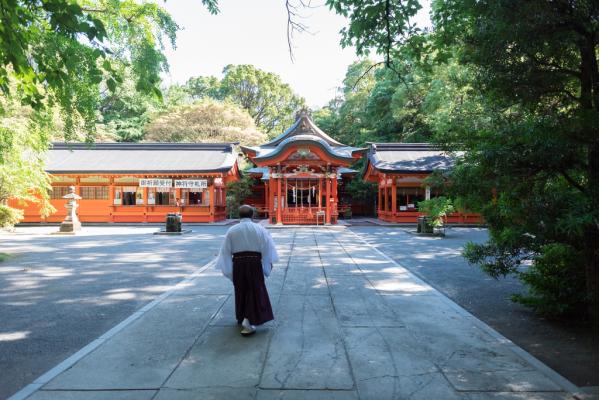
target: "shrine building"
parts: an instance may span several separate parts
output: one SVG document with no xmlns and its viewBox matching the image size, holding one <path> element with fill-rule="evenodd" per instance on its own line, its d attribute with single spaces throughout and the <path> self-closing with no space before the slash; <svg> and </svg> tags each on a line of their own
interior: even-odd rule
<svg viewBox="0 0 599 400">
<path fill-rule="evenodd" d="M 310 117 L 309 112 L 303 110 L 298 113 L 295 123 L 283 133 L 269 142 L 254 147 L 242 146 L 242 151 L 255 166 L 247 172 L 254 180 L 253 196 L 247 201 L 261 213 L 267 216 L 272 224 L 336 224 L 341 209 L 339 201 L 343 185 L 358 172 L 348 168 L 363 156 L 367 149 L 348 146 L 333 139 L 316 126 Z"/>
<path fill-rule="evenodd" d="M 279 136 L 259 146 L 240 146 L 253 166 L 243 173 L 252 179 L 252 194 L 243 201 L 255 207 L 259 215 L 266 217 L 271 224 L 336 224 L 339 218 L 347 218 L 358 215 L 375 216 L 384 221 L 399 223 L 416 223 L 419 216 L 418 202 L 442 195 L 440 191 L 425 186 L 424 179 L 434 171 L 452 169 L 454 158 L 428 144 L 374 143 L 367 149 L 348 146 L 333 139 L 315 125 L 308 111 L 302 110 L 297 115 L 295 123 Z M 81 222 L 164 222 L 168 213 L 181 213 L 183 222 L 214 222 L 226 219 L 226 184 L 241 179 L 234 143 L 97 143 L 92 145 L 80 143 L 54 143 L 47 156 L 46 170 L 52 178 L 50 201 L 57 211 L 46 218 L 41 218 L 39 204 L 10 202 L 11 206 L 24 209 L 24 222 L 60 222 L 66 217 L 65 196 L 73 185 L 77 194 L 82 197 L 77 211 Z M 347 187 L 351 179 L 364 179 L 378 184 L 378 196 L 372 201 L 353 199 Z M 454 213 L 446 217 L 446 223 L 481 223 L 480 214 Z M 350 167 L 366 155 L 366 166 L 362 175 Z"/>
<path fill-rule="evenodd" d="M 179 143 L 98 143 L 91 145 L 80 143 L 54 143 L 48 154 L 46 169 L 52 178 L 51 204 L 58 210 L 45 219 L 40 218 L 39 204 L 31 203 L 25 206 L 11 201 L 11 206 L 24 209 L 24 222 L 61 222 L 66 214 L 64 195 L 68 194 L 69 186 L 75 186 L 75 193 L 83 198 L 79 201 L 78 215 L 81 222 L 164 222 L 167 213 L 180 212 L 184 222 L 213 222 L 226 219 L 226 183 L 239 179 L 237 156 L 234 150 L 235 143 L 209 143 L 201 144 Z"/>
<path fill-rule="evenodd" d="M 418 218 L 421 214 L 418 210 L 418 202 L 440 196 L 444 194 L 438 189 L 433 189 L 425 185 L 425 178 L 435 171 L 446 171 L 452 168 L 454 164 L 454 157 L 426 143 L 372 143 L 370 147 L 363 179 L 376 183 L 378 187 L 377 208 L 377 217 L 383 221 L 399 223 L 416 223 Z M 480 214 L 456 212 L 446 216 L 446 223 L 474 224 L 482 222 Z"/>
</svg>

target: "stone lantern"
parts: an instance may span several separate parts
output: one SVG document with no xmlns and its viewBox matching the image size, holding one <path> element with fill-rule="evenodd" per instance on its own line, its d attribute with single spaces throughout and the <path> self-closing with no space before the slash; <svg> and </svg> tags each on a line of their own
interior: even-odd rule
<svg viewBox="0 0 599 400">
<path fill-rule="evenodd" d="M 65 206 L 67 210 L 67 214 L 65 220 L 61 223 L 60 227 L 59 232 L 64 233 L 75 233 L 81 229 L 81 224 L 77 216 L 76 211 L 78 207 L 77 200 L 81 200 L 81 197 L 75 193 L 75 187 L 70 185 L 69 189 L 69 193 L 62 197 L 68 200 Z"/>
</svg>

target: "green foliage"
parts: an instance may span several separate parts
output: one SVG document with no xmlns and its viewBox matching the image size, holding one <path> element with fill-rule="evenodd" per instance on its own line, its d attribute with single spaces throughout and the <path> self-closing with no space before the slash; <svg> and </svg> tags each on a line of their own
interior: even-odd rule
<svg viewBox="0 0 599 400">
<path fill-rule="evenodd" d="M 294 93 L 288 84 L 283 83 L 280 77 L 273 73 L 263 71 L 251 65 L 227 65 L 223 71 L 224 76 L 220 81 L 215 77 L 195 77 L 188 80 L 185 85 L 170 87 L 167 96 L 172 99 L 171 104 L 178 104 L 191 103 L 198 100 L 209 99 L 231 102 L 245 109 L 254 120 L 257 127 L 271 136 L 277 135 L 292 124 L 295 119 L 295 112 L 305 106 L 305 100 Z"/>
<path fill-rule="evenodd" d="M 418 207 L 419 211 L 424 213 L 431 218 L 430 224 L 434 227 L 439 227 L 443 226 L 445 217 L 454 211 L 454 207 L 452 203 L 452 200 L 444 196 L 439 196 L 428 200 L 422 201 L 418 203 Z"/>
<path fill-rule="evenodd" d="M 127 65 L 132 73 L 136 90 L 160 97 L 159 74 L 167 68 L 166 59 L 162 52 L 163 43 L 167 39 L 173 46 L 178 26 L 164 9 L 155 3 L 140 3 L 134 0 L 44 0 L 40 1 L 19 0 L 2 3 L 3 28 L 0 32 L 0 90 L 5 95 L 18 96 L 21 101 L 39 111 L 49 107 L 59 106 L 61 113 L 65 138 L 70 140 L 79 125 L 85 130 L 89 141 L 93 140 L 98 110 L 105 90 L 114 95 L 123 81 L 123 70 Z M 213 0 L 205 0 L 204 4 L 213 12 L 217 10 Z M 17 83 L 11 89 L 10 80 Z"/>
<path fill-rule="evenodd" d="M 244 175 L 241 179 L 235 182 L 231 182 L 227 183 L 226 201 L 227 205 L 227 209 L 229 214 L 229 218 L 238 218 L 239 216 L 238 208 L 241 206 L 244 199 L 251 195 L 252 191 L 251 189 L 253 182 L 251 178 Z"/>
<path fill-rule="evenodd" d="M 257 126 L 267 133 L 279 134 L 294 122 L 295 112 L 305 105 L 305 100 L 294 94 L 290 86 L 282 82 L 278 75 L 260 70 L 251 65 L 228 65 L 223 70 L 224 76 L 220 85 L 220 91 L 223 98 L 230 100 L 247 110 L 255 121 Z"/>
<path fill-rule="evenodd" d="M 359 177 L 356 177 L 349 182 L 346 187 L 346 192 L 351 195 L 351 197 L 354 201 L 361 202 L 366 202 L 370 201 L 374 202 L 377 195 L 377 184 L 370 182 L 364 180 Z"/>
<path fill-rule="evenodd" d="M 132 79 L 125 79 L 123 83 L 116 91 L 105 96 L 102 100 L 100 106 L 100 111 L 102 115 L 102 122 L 98 129 L 99 135 L 96 136 L 96 140 L 102 140 L 101 135 L 109 137 L 121 142 L 138 142 L 144 139 L 145 133 L 144 128 L 150 121 L 153 114 L 164 108 L 164 104 L 159 101 L 156 97 L 137 91 Z M 125 70 L 125 76 L 130 76 L 129 72 Z"/>
<path fill-rule="evenodd" d="M 185 89 L 189 95 L 193 100 L 198 100 L 206 98 L 218 99 L 222 99 L 221 92 L 221 83 L 216 77 L 212 76 L 205 77 L 199 76 L 201 77 L 193 77 L 188 80 L 185 85 Z"/>
<path fill-rule="evenodd" d="M 44 110 L 35 110 L 28 106 L 22 106 L 19 100 L 12 97 L 0 97 L 0 226 L 5 227 L 13 225 L 21 219 L 23 215 L 21 211 L 11 208 L 8 204 L 8 200 L 39 203 L 42 216 L 46 216 L 54 210 L 48 200 L 48 191 L 50 187 L 49 177 L 44 170 L 44 154 L 49 145 L 49 138 L 48 134 L 52 129 L 52 115 Z"/>
<path fill-rule="evenodd" d="M 567 245 L 557 243 L 543 246 L 540 250 L 539 254 L 534 257 L 532 265 L 526 270 L 518 273 L 520 279 L 528 285 L 530 293 L 513 295 L 513 299 L 518 302 L 531 307 L 543 314 L 553 316 L 574 315 L 579 316 L 584 309 L 586 302 L 585 278 L 584 269 L 580 266 L 585 262 L 579 250 Z"/>
<path fill-rule="evenodd" d="M 462 113 L 451 111 L 458 116 L 452 125 L 461 127 L 452 131 L 448 129 L 439 136 L 442 142 L 465 149 L 467 153 L 453 174 L 454 190 L 483 213 L 492 233 L 489 244 L 470 247 L 470 254 L 487 254 L 489 259 L 483 266 L 492 273 L 514 272 L 523 254 L 535 254 L 538 262 L 529 274 L 520 276 L 531 288 L 532 296 L 526 303 L 548 312 L 571 311 L 568 305 L 580 305 L 584 302 L 576 291 L 585 289 L 591 315 L 599 322 L 599 167 L 597 160 L 599 153 L 599 87 L 591 82 L 597 82 L 597 15 L 599 5 L 587 2 L 573 3 L 559 1 L 551 6 L 542 1 L 518 2 L 510 6 L 503 2 L 478 2 L 438 1 L 433 4 L 439 47 L 458 46 L 457 59 L 471 70 L 470 84 L 484 96 L 476 105 L 471 101 Z M 550 284 L 558 268 L 564 271 L 566 262 L 572 279 L 563 281 L 563 287 Z M 531 298 L 544 299 L 548 304 L 538 304 Z M 576 279 L 585 275 L 586 287 Z M 479 128 L 466 131 L 463 126 Z"/>
<path fill-rule="evenodd" d="M 342 37 L 341 44 L 345 46 L 355 46 L 358 55 L 368 55 L 373 48 L 378 53 L 386 56 L 386 60 L 390 61 L 389 53 L 394 50 L 397 45 L 419 31 L 414 25 L 410 23 L 410 18 L 415 16 L 421 6 L 418 0 L 388 1 L 366 0 L 327 0 L 327 5 L 339 14 L 349 18 L 349 26 L 341 30 Z"/>
<path fill-rule="evenodd" d="M 159 142 L 240 142 L 245 145 L 255 145 L 263 142 L 267 139 L 265 134 L 257 130 L 253 120 L 247 111 L 230 102 L 222 102 L 210 99 L 205 99 L 195 103 L 176 106 L 170 108 L 153 117 L 151 122 L 145 128 L 144 140 Z"/>
<path fill-rule="evenodd" d="M 16 224 L 23 219 L 23 210 L 13 208 L 3 204 L 0 204 L 0 228 L 10 228 Z M 0 262 L 3 261 L 2 257 L 5 253 L 0 253 Z"/>
</svg>

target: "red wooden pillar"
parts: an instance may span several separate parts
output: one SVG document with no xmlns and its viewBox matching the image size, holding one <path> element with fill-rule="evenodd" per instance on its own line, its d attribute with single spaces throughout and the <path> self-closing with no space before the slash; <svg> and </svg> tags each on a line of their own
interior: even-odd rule
<svg viewBox="0 0 599 400">
<path fill-rule="evenodd" d="M 269 223 L 272 223 L 272 220 L 275 215 L 274 204 L 274 191 L 276 183 L 276 179 L 271 176 L 269 181 L 268 194 L 268 205 Z"/>
<path fill-rule="evenodd" d="M 287 177 L 284 177 L 282 192 L 282 195 L 284 199 L 282 206 L 285 210 L 287 207 L 287 202 L 288 184 Z"/>
<path fill-rule="evenodd" d="M 148 222 L 148 214 L 149 210 L 148 201 L 148 190 L 150 190 L 146 187 L 144 188 L 143 189 L 143 199 L 145 212 L 144 213 L 144 222 Z"/>
<path fill-rule="evenodd" d="M 378 198 L 377 211 L 377 215 L 379 218 L 382 210 L 382 184 L 381 180 L 379 180 L 378 191 Z"/>
<path fill-rule="evenodd" d="M 212 180 L 209 187 L 209 199 L 210 203 L 209 205 L 210 215 L 209 219 L 211 223 L 215 221 L 215 196 L 214 183 L 214 179 L 212 179 Z"/>
<path fill-rule="evenodd" d="M 326 218 L 325 223 L 330 225 L 331 221 L 331 203 L 330 199 L 331 195 L 331 179 L 328 175 L 326 178 Z"/>
<path fill-rule="evenodd" d="M 391 193 L 391 209 L 393 217 L 395 217 L 397 212 L 396 205 L 396 199 L 397 191 L 396 184 L 396 180 L 393 176 L 392 180 Z"/>
<path fill-rule="evenodd" d="M 336 212 L 337 211 L 338 197 L 338 187 L 337 172 L 335 169 L 334 174 L 335 175 L 331 178 L 332 180 L 332 195 L 334 200 L 331 206 L 332 208 L 332 212 Z"/>
<path fill-rule="evenodd" d="M 115 192 L 114 181 L 113 177 L 109 177 L 109 203 L 110 201 L 109 208 L 109 222 L 114 222 L 114 217 L 113 213 L 114 209 L 114 198 Z"/>
<path fill-rule="evenodd" d="M 387 178 L 385 174 L 384 176 L 384 194 L 383 192 L 384 198 L 384 211 L 387 212 L 388 210 L 388 195 Z"/>
<path fill-rule="evenodd" d="M 267 213 L 267 216 L 270 217 L 269 212 L 269 195 L 268 186 L 269 186 L 267 181 L 263 181 L 264 187 L 264 207 Z"/>
<path fill-rule="evenodd" d="M 281 176 L 277 177 L 277 212 L 276 216 L 277 224 L 281 224 L 282 222 L 282 216 L 281 211 L 282 207 L 281 196 Z"/>
<path fill-rule="evenodd" d="M 322 207 L 322 177 L 319 177 L 318 180 L 318 208 L 321 209 Z"/>
</svg>

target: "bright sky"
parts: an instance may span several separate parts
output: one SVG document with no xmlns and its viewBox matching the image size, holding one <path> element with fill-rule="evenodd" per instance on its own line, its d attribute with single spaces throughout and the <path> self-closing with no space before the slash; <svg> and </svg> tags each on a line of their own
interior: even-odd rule
<svg viewBox="0 0 599 400">
<path fill-rule="evenodd" d="M 210 15 L 199 0 L 171 0 L 163 4 L 183 29 L 178 33 L 177 50 L 168 48 L 166 52 L 170 66 L 170 72 L 164 78 L 166 84 L 183 83 L 191 77 L 213 75 L 222 78 L 222 69 L 229 64 L 252 64 L 263 70 L 276 73 L 300 95 L 306 98 L 308 105 L 313 108 L 323 106 L 334 97 L 336 88 L 340 86 L 348 65 L 357 59 L 354 48 L 341 49 L 339 30 L 346 25 L 346 20 L 324 6 L 302 11 L 306 18 L 302 21 L 308 26 L 311 33 L 297 34 L 293 39 L 295 62 L 290 61 L 286 36 L 287 16 L 284 0 L 219 0 L 220 14 Z M 430 25 L 428 14 L 428 0 L 424 0 L 425 5 L 417 17 L 418 25 Z"/>
</svg>

